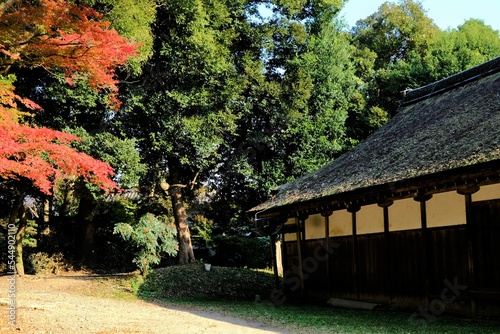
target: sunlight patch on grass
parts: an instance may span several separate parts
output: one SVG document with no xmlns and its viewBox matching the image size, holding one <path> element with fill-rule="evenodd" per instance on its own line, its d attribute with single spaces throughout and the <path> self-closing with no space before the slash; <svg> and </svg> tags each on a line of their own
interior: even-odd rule
<svg viewBox="0 0 500 334">
<path fill-rule="evenodd" d="M 211 271 L 205 271 L 201 263 L 185 266 L 175 266 L 156 270 L 146 277 L 143 284 L 138 290 L 138 296 L 144 299 L 164 303 L 166 307 L 174 305 L 189 309 L 215 312 L 258 322 L 264 325 L 283 329 L 292 333 L 370 333 L 381 334 L 426 333 L 491 334 L 498 333 L 497 325 L 489 322 L 443 317 L 437 317 L 434 321 L 412 320 L 409 313 L 384 310 L 366 311 L 335 308 L 327 305 L 322 306 L 287 302 L 282 305 L 275 305 L 269 301 L 274 281 L 273 273 L 237 268 L 212 267 Z M 254 300 L 256 295 L 260 295 L 260 302 Z"/>
</svg>

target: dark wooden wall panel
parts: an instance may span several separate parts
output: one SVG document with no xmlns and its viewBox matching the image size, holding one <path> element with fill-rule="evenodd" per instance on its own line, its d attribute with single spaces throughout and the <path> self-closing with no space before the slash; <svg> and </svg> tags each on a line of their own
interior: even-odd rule
<svg viewBox="0 0 500 334">
<path fill-rule="evenodd" d="M 353 245 L 352 236 L 339 237 L 331 238 L 331 242 L 337 244 L 338 246 L 330 258 L 331 278 L 331 286 L 332 296 L 340 298 L 356 299 L 355 282 L 355 278 L 353 274 L 353 266 L 352 257 Z"/>
<path fill-rule="evenodd" d="M 472 214 L 475 221 L 477 234 L 476 235 L 476 245 L 475 268 L 477 280 L 476 285 L 479 288 L 495 290 L 500 292 L 500 200 L 486 201 L 472 203 Z"/>
<path fill-rule="evenodd" d="M 430 284 L 430 293 L 434 295 L 439 295 L 447 285 L 445 281 L 452 282 L 456 280 L 461 284 L 470 281 L 468 266 L 467 239 L 466 228 L 465 226 L 454 227 L 447 228 L 434 228 L 429 231 L 431 250 L 430 262 L 431 273 L 429 282 Z"/>
<path fill-rule="evenodd" d="M 477 300 L 477 315 L 490 315 L 498 313 L 495 305 L 500 305 L 499 299 L 492 302 L 488 290 L 500 297 L 500 201 L 473 202 L 473 216 L 478 228 L 474 238 L 476 243 L 475 262 L 476 286 L 473 286 L 468 267 L 468 242 L 470 230 L 465 226 L 456 226 L 433 228 L 428 229 L 426 234 L 421 230 L 393 231 L 387 236 L 382 233 L 363 235 L 357 237 L 357 252 L 358 258 L 357 275 L 358 289 L 356 289 L 356 278 L 353 261 L 353 236 L 332 237 L 329 242 L 336 247 L 328 259 L 330 278 L 328 282 L 326 261 L 319 259 L 314 260 L 315 250 L 319 247 L 324 251 L 325 239 L 307 240 L 304 246 L 305 272 L 305 293 L 324 299 L 330 297 L 357 299 L 385 303 L 390 303 L 395 306 L 414 308 L 427 307 L 430 299 L 440 298 L 441 292 L 455 282 L 468 288 L 460 296 L 462 301 L 457 300 L 453 305 L 447 305 L 447 309 L 471 311 L 470 298 Z M 285 257 L 285 272 L 298 265 L 297 254 L 297 242 L 285 242 L 284 248 L 287 253 Z M 426 258 L 425 254 L 426 243 L 429 253 Z"/>
<path fill-rule="evenodd" d="M 421 230 L 411 230 L 407 231 L 401 231 L 391 232 L 390 237 L 391 267 L 391 287 L 393 295 L 402 297 L 415 296 L 421 296 L 425 294 L 425 278 L 423 269 L 423 264 L 425 260 L 423 254 L 423 234 Z"/>
<path fill-rule="evenodd" d="M 385 234 L 376 234 L 362 235 L 358 236 L 358 253 L 359 258 L 358 263 L 358 275 L 360 299 L 364 300 L 379 301 L 388 301 L 387 286 L 388 270 L 387 266 Z"/>
<path fill-rule="evenodd" d="M 310 240 L 306 241 L 305 250 L 305 255 L 303 263 L 305 288 L 307 292 L 313 292 L 317 296 L 325 295 L 325 302 L 328 298 L 328 289 L 329 283 L 327 279 L 326 267 L 326 260 L 327 262 L 325 247 L 325 240 L 321 239 L 314 240 Z"/>
</svg>

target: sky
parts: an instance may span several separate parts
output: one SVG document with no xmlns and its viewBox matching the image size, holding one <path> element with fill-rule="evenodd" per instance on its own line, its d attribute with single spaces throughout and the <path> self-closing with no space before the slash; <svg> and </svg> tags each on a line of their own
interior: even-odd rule
<svg viewBox="0 0 500 334">
<path fill-rule="evenodd" d="M 425 10 L 427 10 L 427 16 L 434 20 L 435 24 L 443 30 L 456 28 L 471 18 L 483 20 L 486 25 L 490 25 L 494 30 L 500 30 L 500 0 L 420 0 Z M 344 17 L 350 27 L 354 26 L 357 21 L 364 18 L 377 11 L 379 6 L 389 0 L 349 0 L 339 15 Z M 390 0 L 390 2 L 398 3 L 398 0 Z"/>
</svg>

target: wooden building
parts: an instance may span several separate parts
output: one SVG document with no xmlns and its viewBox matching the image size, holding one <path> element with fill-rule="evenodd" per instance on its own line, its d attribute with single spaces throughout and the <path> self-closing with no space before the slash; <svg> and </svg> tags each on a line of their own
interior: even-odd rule
<svg viewBox="0 0 500 334">
<path fill-rule="evenodd" d="M 438 314 L 449 312 L 478 316 L 500 316 L 500 57 L 432 84 L 407 92 L 395 117 L 352 150 L 314 172 L 280 187 L 270 200 L 252 209 L 260 226 L 265 225 L 272 236 L 280 235 L 282 239 L 282 256 L 286 293 L 320 298 L 326 301 L 331 297 L 371 302 L 417 310 L 422 308 Z"/>
</svg>

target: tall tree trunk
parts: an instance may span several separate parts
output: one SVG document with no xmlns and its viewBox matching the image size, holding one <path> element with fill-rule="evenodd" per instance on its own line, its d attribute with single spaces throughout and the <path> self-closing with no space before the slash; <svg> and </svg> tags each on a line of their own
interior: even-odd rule
<svg viewBox="0 0 500 334">
<path fill-rule="evenodd" d="M 18 225 L 15 237 L 15 262 L 16 272 L 20 275 L 24 275 L 24 267 L 22 259 L 22 240 L 24 236 L 25 227 L 26 226 L 22 227 L 23 219 L 20 219 L 19 224 L 16 224 L 16 220 L 19 218 L 23 204 L 24 199 L 24 195 L 22 192 L 17 194 L 12 208 L 10 212 L 9 221 L 9 225 Z M 26 222 L 25 218 L 23 222 Z"/>
<path fill-rule="evenodd" d="M 169 196 L 171 200 L 174 218 L 177 231 L 177 238 L 179 247 L 177 259 L 179 264 L 181 265 L 195 262 L 195 258 L 192 245 L 190 231 L 188 223 L 188 218 L 182 192 L 182 189 L 187 186 L 182 184 L 182 180 L 179 173 L 180 169 L 180 163 L 174 161 L 170 161 L 169 166 L 169 184 L 164 180 L 160 181 L 160 186 L 167 196 Z"/>
<path fill-rule="evenodd" d="M 23 246 L 22 242 L 26 231 L 27 223 L 26 210 L 22 204 L 19 210 L 19 221 L 18 228 L 16 234 L 16 242 L 15 257 L 15 261 L 16 271 L 18 275 L 24 275 L 25 273 L 24 269 L 23 254 Z"/>
<path fill-rule="evenodd" d="M 96 262 L 95 243 L 95 223 L 93 220 L 93 215 L 96 205 L 96 203 L 91 193 L 85 188 L 81 196 L 78 209 L 77 220 L 78 229 L 77 227 L 76 244 L 77 247 L 76 252 L 77 257 L 84 264 L 90 268 L 94 267 Z"/>
<path fill-rule="evenodd" d="M 179 246 L 178 255 L 178 264 L 186 264 L 194 262 L 195 258 L 192 245 L 190 231 L 188 223 L 188 219 L 183 199 L 182 193 L 182 189 L 179 187 L 172 187 L 170 190 L 170 195 L 172 203 L 175 222 L 178 234 L 177 237 Z"/>
</svg>

